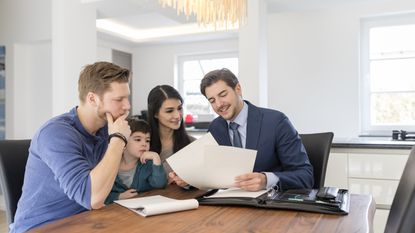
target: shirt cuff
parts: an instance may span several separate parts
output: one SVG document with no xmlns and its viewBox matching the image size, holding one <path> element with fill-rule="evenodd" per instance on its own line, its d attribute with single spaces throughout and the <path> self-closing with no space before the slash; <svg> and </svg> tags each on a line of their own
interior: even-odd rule
<svg viewBox="0 0 415 233">
<path fill-rule="evenodd" d="M 279 177 L 273 173 L 269 172 L 263 172 L 264 175 L 265 173 L 267 180 L 266 189 L 270 189 L 277 185 L 279 181 Z"/>
</svg>

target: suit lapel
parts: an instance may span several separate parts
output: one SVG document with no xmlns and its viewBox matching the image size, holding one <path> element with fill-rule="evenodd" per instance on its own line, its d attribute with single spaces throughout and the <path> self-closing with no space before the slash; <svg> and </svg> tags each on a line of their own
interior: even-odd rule
<svg viewBox="0 0 415 233">
<path fill-rule="evenodd" d="M 218 144 L 221 145 L 232 146 L 230 139 L 228 127 L 227 121 L 222 118 L 220 118 L 219 125 L 220 123 L 220 127 L 217 127 L 218 133 L 217 135 L 224 136 L 222 137 L 218 137 Z"/>
<path fill-rule="evenodd" d="M 248 105 L 248 116 L 247 121 L 246 148 L 249 149 L 256 149 L 260 135 L 262 120 L 262 115 L 258 108 L 247 101 L 245 101 Z"/>
</svg>

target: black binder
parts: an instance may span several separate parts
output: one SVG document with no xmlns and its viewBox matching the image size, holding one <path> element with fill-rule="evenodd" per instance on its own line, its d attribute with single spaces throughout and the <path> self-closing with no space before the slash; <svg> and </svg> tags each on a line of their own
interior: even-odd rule
<svg viewBox="0 0 415 233">
<path fill-rule="evenodd" d="M 347 215 L 349 211 L 349 204 L 350 196 L 348 190 L 344 189 L 335 189 L 337 194 L 325 196 L 320 193 L 327 193 L 328 189 L 333 190 L 333 188 L 329 188 L 316 189 L 310 189 L 278 191 L 270 190 L 255 198 L 249 197 L 209 197 L 218 191 L 217 189 L 208 192 L 197 198 L 197 199 L 201 205 L 235 205 L 257 207 L 259 208 L 286 209 L 322 213 L 328 214 Z"/>
</svg>

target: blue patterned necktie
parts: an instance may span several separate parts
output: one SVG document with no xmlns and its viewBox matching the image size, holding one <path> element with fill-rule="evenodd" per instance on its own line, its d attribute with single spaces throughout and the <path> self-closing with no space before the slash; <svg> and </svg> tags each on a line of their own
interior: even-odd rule
<svg viewBox="0 0 415 233">
<path fill-rule="evenodd" d="M 242 144 L 240 135 L 237 129 L 238 129 L 239 125 L 238 124 L 234 122 L 230 122 L 229 126 L 233 134 L 233 146 L 242 148 Z"/>
</svg>

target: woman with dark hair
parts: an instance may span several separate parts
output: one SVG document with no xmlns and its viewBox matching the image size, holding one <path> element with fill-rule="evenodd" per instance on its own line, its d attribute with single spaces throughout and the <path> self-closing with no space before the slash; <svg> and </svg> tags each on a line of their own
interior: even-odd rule
<svg viewBox="0 0 415 233">
<path fill-rule="evenodd" d="M 183 100 L 177 90 L 168 85 L 158 85 L 151 90 L 148 96 L 148 114 L 147 119 L 151 127 L 151 141 L 150 150 L 159 154 L 165 170 L 168 175 L 169 183 L 175 182 L 178 186 L 186 186 L 187 184 L 180 179 L 172 179 L 173 177 L 177 177 L 168 164 L 167 164 L 166 159 L 179 150 L 187 145 L 195 139 L 187 134 L 183 120 L 183 109 L 182 111 Z"/>
</svg>

